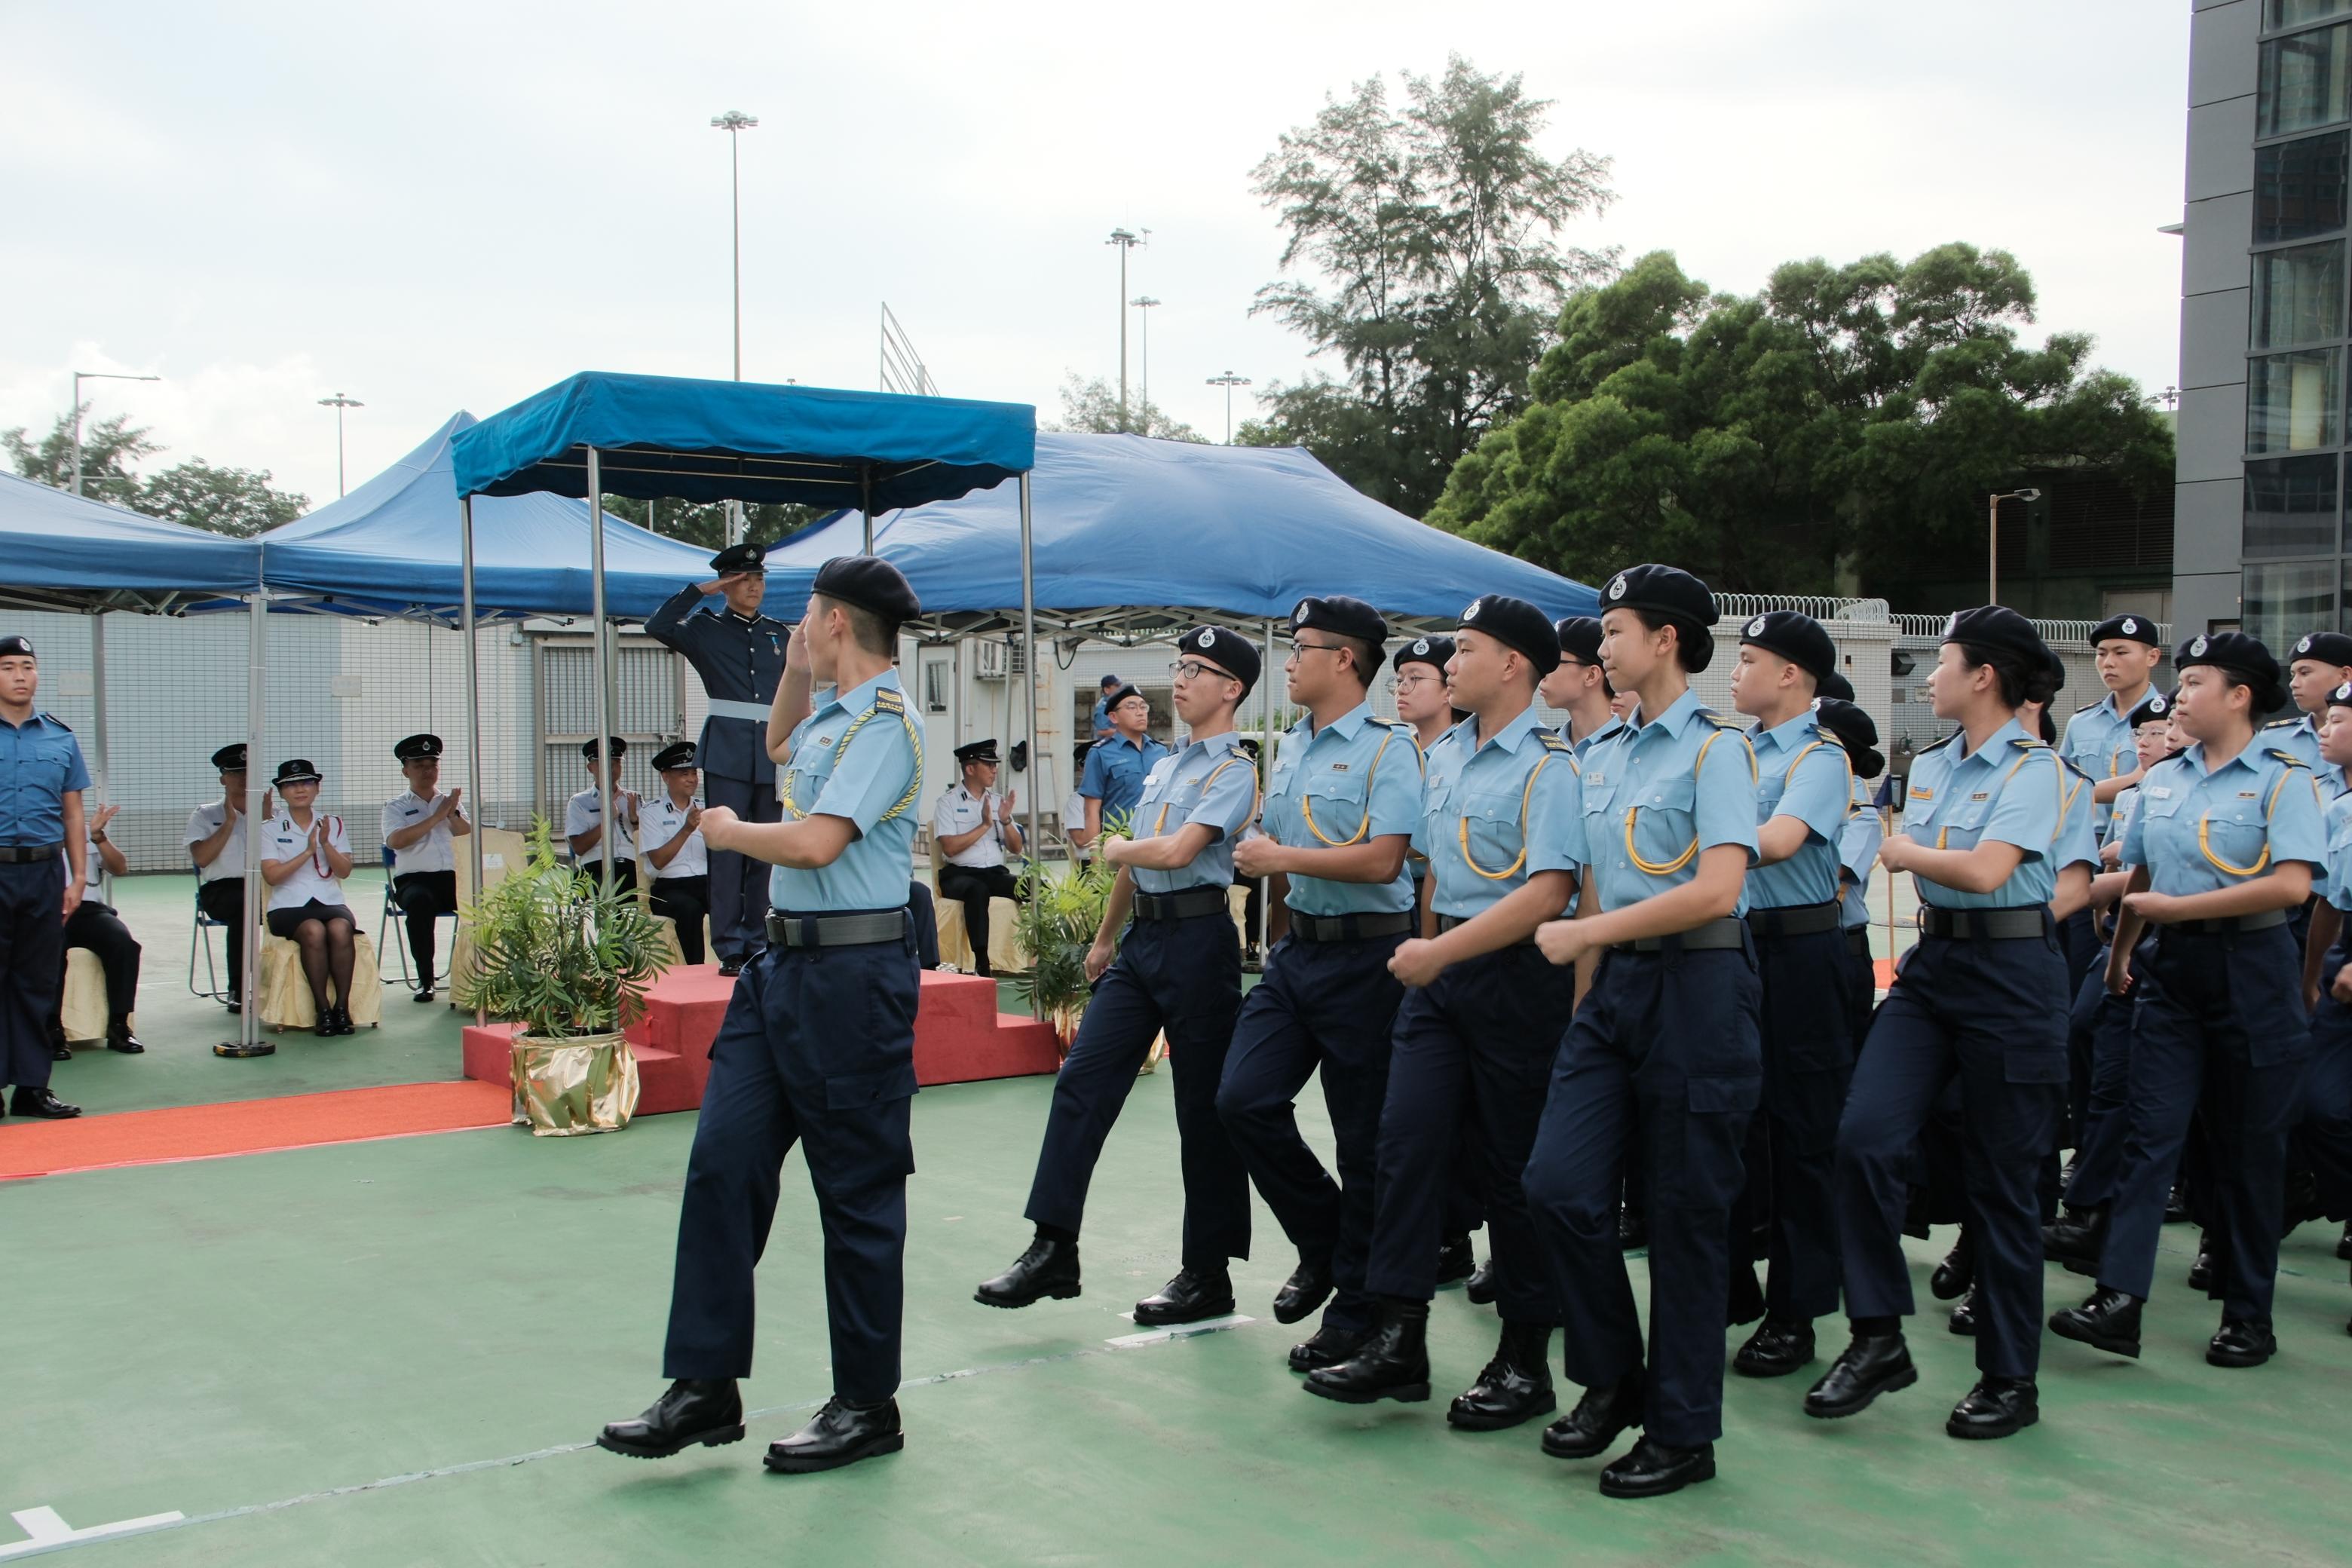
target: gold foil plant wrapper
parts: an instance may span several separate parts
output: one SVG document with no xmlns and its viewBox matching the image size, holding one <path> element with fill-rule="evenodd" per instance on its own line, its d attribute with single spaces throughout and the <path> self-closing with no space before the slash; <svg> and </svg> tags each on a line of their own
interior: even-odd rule
<svg viewBox="0 0 2352 1568">
<path fill-rule="evenodd" d="M 626 1126 L 635 1110 L 641 1092 L 637 1064 L 624 1037 L 614 1035 L 543 1041 L 520 1035 L 512 1044 L 513 1123 L 530 1126 L 535 1136 L 560 1136 L 619 1131 Z"/>
</svg>

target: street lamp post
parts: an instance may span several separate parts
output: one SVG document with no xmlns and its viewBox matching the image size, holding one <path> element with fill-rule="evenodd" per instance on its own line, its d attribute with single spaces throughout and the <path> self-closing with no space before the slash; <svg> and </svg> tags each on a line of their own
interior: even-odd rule
<svg viewBox="0 0 2352 1568">
<path fill-rule="evenodd" d="M 339 498 L 347 493 L 345 473 L 344 410 L 366 406 L 362 401 L 350 398 L 339 391 L 331 397 L 319 400 L 320 405 L 333 407 L 336 412 L 337 432 Z"/>
<path fill-rule="evenodd" d="M 1150 404 L 1149 395 L 1149 310 L 1160 304 L 1160 300 L 1148 295 L 1138 295 L 1129 302 L 1141 312 L 1139 319 L 1139 349 L 1140 391 L 1139 397 L 1146 435 L 1150 434 Z"/>
<path fill-rule="evenodd" d="M 1120 248 L 1118 297 L 1122 302 L 1119 314 L 1118 397 L 1118 428 L 1123 432 L 1129 428 L 1127 382 L 1127 269 L 1129 254 L 1134 247 L 1142 242 L 1138 235 L 1122 227 L 1114 229 L 1105 243 Z"/>
<path fill-rule="evenodd" d="M 1226 397 L 1227 426 L 1226 444 L 1231 446 L 1233 438 L 1233 419 L 1232 404 L 1233 389 L 1236 386 L 1247 386 L 1252 384 L 1250 378 L 1241 377 L 1229 370 L 1221 376 L 1207 379 L 1206 384 L 1224 387 Z"/>
<path fill-rule="evenodd" d="M 1988 535 L 1989 584 L 1988 604 L 1998 604 L 1998 527 L 1999 505 L 2003 500 L 2015 499 L 2030 503 L 2039 500 L 2042 492 L 2038 489 L 2027 488 L 2016 491 L 1993 494 L 1989 499 L 1989 531 Z"/>
<path fill-rule="evenodd" d="M 742 381 L 740 192 L 740 132 L 759 126 L 757 118 L 731 110 L 710 120 L 710 126 L 729 132 L 730 151 L 730 207 L 732 217 L 733 332 L 733 380 Z M 727 543 L 740 542 L 743 531 L 743 511 L 740 500 L 730 500 L 728 505 Z"/>
<path fill-rule="evenodd" d="M 129 381 L 155 382 L 163 379 L 158 374 L 139 375 L 113 373 L 91 373 L 73 372 L 72 376 L 72 402 L 71 428 L 72 465 L 71 493 L 78 497 L 83 495 L 83 460 L 80 433 L 82 404 L 79 393 L 80 382 L 89 379 L 118 379 Z"/>
</svg>

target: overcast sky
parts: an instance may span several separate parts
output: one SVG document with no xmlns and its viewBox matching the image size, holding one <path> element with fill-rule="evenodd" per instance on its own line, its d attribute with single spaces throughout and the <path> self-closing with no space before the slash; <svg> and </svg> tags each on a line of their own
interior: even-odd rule
<svg viewBox="0 0 2352 1568">
<path fill-rule="evenodd" d="M 730 372 L 727 137 L 707 121 L 728 108 L 760 117 L 741 142 L 746 377 L 874 387 L 878 306 L 889 302 L 947 395 L 1032 401 L 1051 419 L 1064 376 L 1118 374 L 1117 226 L 1152 229 L 1126 291 L 1150 295 L 1153 400 L 1215 438 L 1225 426 L 1217 373 L 1293 380 L 1310 367 L 1297 339 L 1246 307 L 1275 269 L 1282 236 L 1249 190 L 1250 168 L 1329 93 L 1375 73 L 1437 73 L 1453 51 L 1554 101 L 1546 147 L 1610 155 L 1618 204 L 1567 237 L 1637 255 L 1663 247 L 1714 288 L 1750 292 L 1785 258 L 1915 252 L 1951 238 L 2015 250 L 2040 287 L 2040 328 L 2095 333 L 2100 361 L 2158 390 L 2176 377 L 2179 242 L 2156 229 L 2180 217 L 2189 6 L 2181 0 L 1797 0 L 1271 3 L 1171 5 L 671 4 L 299 5 L 0 2 L 0 426 L 45 424 L 66 406 L 71 369 L 160 372 L 163 384 L 90 385 L 97 415 L 129 412 L 181 457 L 265 468 L 320 501 L 336 493 L 333 415 L 315 401 L 340 389 L 366 402 L 348 425 L 353 483 L 400 456 L 460 406 L 484 416 L 583 368 L 723 377 Z"/>
</svg>

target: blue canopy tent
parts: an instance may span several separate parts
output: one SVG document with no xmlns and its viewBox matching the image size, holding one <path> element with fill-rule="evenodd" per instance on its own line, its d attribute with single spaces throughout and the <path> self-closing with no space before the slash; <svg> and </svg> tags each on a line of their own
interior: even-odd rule
<svg viewBox="0 0 2352 1568">
<path fill-rule="evenodd" d="M 1034 409 L 1027 405 L 759 384 L 583 373 L 456 434 L 451 444 L 464 545 L 464 616 L 474 621 L 475 499 L 546 492 L 585 499 L 592 517 L 602 518 L 602 496 L 858 506 L 869 546 L 874 510 L 942 501 L 1018 477 L 1024 583 L 1028 583 L 1029 470 L 1035 458 Z M 590 529 L 595 675 L 608 720 L 599 727 L 599 773 L 611 777 L 604 737 L 613 728 L 614 693 L 610 679 L 604 530 Z M 609 835 L 604 841 L 604 874 L 609 886 L 613 865 Z M 468 707 L 479 707 L 469 651 Z"/>
</svg>

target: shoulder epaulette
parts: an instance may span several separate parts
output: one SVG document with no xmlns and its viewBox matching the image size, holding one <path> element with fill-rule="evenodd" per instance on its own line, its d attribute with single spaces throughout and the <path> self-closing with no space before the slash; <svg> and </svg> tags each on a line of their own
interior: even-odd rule
<svg viewBox="0 0 2352 1568">
<path fill-rule="evenodd" d="M 2294 752 L 2282 749 L 2266 749 L 2269 756 L 2291 767 L 2306 768 L 2310 765 Z"/>
<path fill-rule="evenodd" d="M 71 732 L 72 727 L 59 719 L 53 713 L 44 710 L 37 710 L 37 717 L 56 724 L 60 728 Z"/>
<path fill-rule="evenodd" d="M 2061 753 L 2058 760 L 2062 768 L 2086 782 L 2094 782 L 2087 772 Z"/>
<path fill-rule="evenodd" d="M 2049 749 L 2047 743 L 2035 737 L 2020 736 L 2014 739 L 2011 743 L 2017 749 L 2028 752 L 2038 749 Z"/>
<path fill-rule="evenodd" d="M 1960 731 L 1957 731 L 1921 747 L 1914 755 L 1922 755 L 1948 745 L 1959 738 Z"/>
<path fill-rule="evenodd" d="M 1746 733 L 1746 726 L 1740 720 L 1718 714 L 1708 709 L 1698 709 L 1699 715 L 1720 730 Z"/>
<path fill-rule="evenodd" d="M 2266 730 L 2273 730 L 2294 727 L 2301 722 L 2300 717 L 2291 717 L 2273 721 L 2263 727 Z"/>
<path fill-rule="evenodd" d="M 2100 706 L 2105 699 L 2100 699 L 2078 707 L 2074 711 L 2077 714 L 2087 712 Z"/>
<path fill-rule="evenodd" d="M 875 708 L 887 710 L 899 710 L 904 709 L 903 694 L 894 689 L 885 688 L 875 692 Z"/>
<path fill-rule="evenodd" d="M 1545 750 L 1556 752 L 1571 752 L 1573 747 L 1555 731 L 1546 730 L 1538 732 L 1539 741 Z"/>
</svg>

